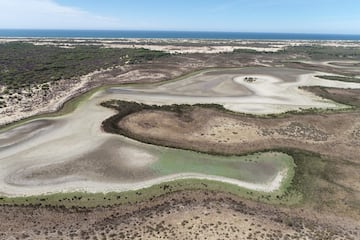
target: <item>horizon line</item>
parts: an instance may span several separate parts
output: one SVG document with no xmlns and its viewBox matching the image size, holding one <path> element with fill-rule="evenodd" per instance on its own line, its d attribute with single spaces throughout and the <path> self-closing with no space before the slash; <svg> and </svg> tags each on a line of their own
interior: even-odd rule
<svg viewBox="0 0 360 240">
<path fill-rule="evenodd" d="M 316 32 L 318 33 L 310 32 L 275 32 L 277 31 L 272 32 L 264 31 L 265 32 L 257 31 L 252 32 L 250 31 L 232 31 L 210 30 L 165 30 L 143 29 L 64 29 L 60 28 L 56 29 L 44 28 L 0 28 L 0 31 L 5 30 L 38 31 L 110 31 L 137 32 L 173 32 L 204 33 L 232 33 L 237 34 L 235 33 L 257 34 L 291 34 L 314 35 L 341 35 L 356 36 L 360 36 L 360 33 L 322 33 Z"/>
</svg>

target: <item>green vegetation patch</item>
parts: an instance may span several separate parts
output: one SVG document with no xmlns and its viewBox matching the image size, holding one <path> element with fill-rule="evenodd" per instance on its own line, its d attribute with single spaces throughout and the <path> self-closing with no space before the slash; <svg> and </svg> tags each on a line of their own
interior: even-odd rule
<svg viewBox="0 0 360 240">
<path fill-rule="evenodd" d="M 271 181 L 274 176 L 280 171 L 294 168 L 292 158 L 288 155 L 283 153 L 273 152 L 257 153 L 244 156 L 228 156 L 212 155 L 190 151 L 181 150 L 167 149 L 160 154 L 160 159 L 149 167 L 160 175 L 167 175 L 183 173 L 197 173 L 231 178 L 247 182 L 258 183 L 265 183 Z"/>
<path fill-rule="evenodd" d="M 63 48 L 55 46 L 42 46 L 18 42 L 0 44 L 0 85 L 7 86 L 7 91 L 19 89 L 49 82 L 54 82 L 63 79 L 69 79 L 87 74 L 94 71 L 103 68 L 107 68 L 118 65 L 139 63 L 160 57 L 170 55 L 160 51 L 153 51 L 141 48 L 122 49 L 118 48 L 105 48 L 98 46 L 77 46 L 73 48 Z"/>
<path fill-rule="evenodd" d="M 337 204 L 334 200 L 335 199 L 334 194 L 336 191 L 341 192 L 346 192 L 349 190 L 336 184 L 337 179 L 341 178 L 341 174 L 338 170 L 336 161 L 323 157 L 318 154 L 310 152 L 306 152 L 298 150 L 291 150 L 290 154 L 294 157 L 296 166 L 296 173 L 292 181 L 292 185 L 288 188 L 288 192 L 295 192 L 300 193 L 303 197 L 303 203 L 311 206 L 316 209 L 320 210 L 325 208 L 337 210 L 334 208 L 342 208 L 341 204 Z"/>
<path fill-rule="evenodd" d="M 295 54 L 315 60 L 341 59 L 349 59 L 353 60 L 360 59 L 360 48 L 356 47 L 346 47 L 338 46 L 340 47 L 326 46 L 322 46 L 318 44 L 311 44 L 313 45 L 308 45 L 294 46 L 288 47 L 283 50 L 276 52 L 278 54 L 290 54 L 294 55 Z"/>
<path fill-rule="evenodd" d="M 314 44 L 303 45 L 297 46 L 290 46 L 278 51 L 274 52 L 261 51 L 257 51 L 249 49 L 234 49 L 233 53 L 253 55 L 265 55 L 274 57 L 278 57 L 282 56 L 285 58 L 289 58 L 289 56 L 296 56 L 297 59 L 327 60 L 331 59 L 342 60 L 360 60 L 360 47 L 346 47 L 338 46 L 340 47 L 326 46 L 322 46 L 324 45 L 314 43 Z"/>
</svg>

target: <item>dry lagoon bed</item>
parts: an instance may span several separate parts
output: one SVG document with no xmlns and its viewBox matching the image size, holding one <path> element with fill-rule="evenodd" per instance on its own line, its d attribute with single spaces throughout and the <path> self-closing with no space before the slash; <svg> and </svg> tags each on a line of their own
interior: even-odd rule
<svg viewBox="0 0 360 240">
<path fill-rule="evenodd" d="M 343 106 L 328 100 L 322 99 L 302 90 L 298 90 L 298 86 L 309 85 L 320 85 L 347 88 L 359 88 L 358 84 L 317 79 L 312 76 L 317 74 L 292 69 L 260 68 L 247 68 L 249 69 L 231 70 L 207 71 L 185 79 L 166 84 L 115 88 L 98 92 L 68 115 L 52 118 L 35 120 L 17 128 L 1 133 L 0 137 L 1 149 L 0 156 L 1 166 L 0 170 L 2 194 L 11 196 L 30 195 L 67 191 L 81 191 L 96 192 L 123 191 L 147 187 L 165 181 L 188 178 L 212 179 L 259 191 L 269 192 L 279 189 L 287 171 L 285 167 L 276 163 L 276 154 L 271 161 L 274 166 L 259 182 L 253 177 L 234 176 L 229 178 L 224 169 L 222 175 L 215 176 L 220 173 L 215 171 L 191 172 L 176 172 L 172 170 L 154 169 L 154 163 L 159 162 L 165 150 L 175 155 L 184 154 L 176 150 L 143 144 L 123 137 L 104 133 L 100 127 L 103 120 L 113 115 L 114 111 L 101 107 L 99 103 L 112 99 L 130 100 L 150 104 L 195 103 L 212 103 L 223 104 L 225 108 L 235 111 L 259 114 L 274 113 L 303 108 L 339 108 Z M 211 156 L 192 156 L 194 158 L 204 158 L 204 164 Z M 255 164 L 254 174 L 261 168 L 261 163 L 257 170 Z M 245 80 L 250 77 L 252 82 Z M 241 163 L 237 168 L 242 169 Z"/>
<path fill-rule="evenodd" d="M 106 133 L 101 128 L 101 123 L 117 112 L 100 106 L 101 102 L 116 99 L 152 104 L 166 105 L 174 103 L 178 104 L 217 103 L 232 111 L 256 114 L 281 113 L 286 111 L 313 108 L 325 108 L 340 109 L 348 106 L 318 97 L 297 87 L 318 85 L 327 87 L 360 89 L 359 84 L 327 80 L 316 78 L 320 73 L 286 68 L 243 68 L 205 71 L 189 77 L 168 83 L 117 87 L 99 91 L 83 102 L 72 113 L 57 117 L 36 119 L 14 128 L 5 130 L 0 133 L 0 194 L 4 196 L 29 196 L 47 193 L 77 191 L 102 192 L 136 190 L 169 180 L 192 178 L 213 180 L 231 184 L 254 191 L 267 192 L 277 191 L 292 178 L 293 161 L 289 155 L 277 152 L 268 152 L 239 157 L 221 157 L 146 144 L 121 136 Z M 172 219 L 166 217 L 166 210 L 160 219 L 171 225 L 166 226 L 158 222 L 159 231 L 163 234 L 171 234 L 173 230 L 165 231 L 160 229 L 173 225 L 182 230 L 189 222 L 180 223 L 174 220 L 176 216 L 183 217 L 190 212 L 193 226 L 205 226 L 223 233 L 225 237 L 230 230 L 248 238 L 266 239 L 268 231 L 260 227 L 254 227 L 260 231 L 255 234 L 253 225 L 238 221 L 248 216 L 249 212 L 239 214 L 229 207 L 224 210 L 227 220 L 234 216 L 233 223 L 223 227 L 215 227 L 211 225 L 211 220 L 217 213 L 208 209 L 219 208 L 216 202 L 201 206 L 193 205 L 183 208 L 184 203 L 177 203 L 180 209 L 174 212 Z M 271 234 L 282 234 L 281 238 L 286 238 L 286 234 L 296 237 L 306 237 L 307 226 L 301 234 L 291 226 L 273 222 L 270 218 L 264 224 L 270 224 L 264 228 L 281 229 L 282 233 L 272 230 Z M 148 236 L 150 238 L 167 237 L 153 231 L 138 230 L 127 233 L 123 230 L 122 235 L 113 234 L 111 230 L 98 229 L 97 234 L 104 230 L 103 235 L 109 237 L 130 237 L 136 233 L 143 232 L 138 237 Z M 134 219 L 126 218 L 131 222 L 115 223 L 124 227 L 140 222 L 153 225 L 150 219 L 142 221 L 144 215 L 134 215 Z M 105 215 L 103 221 L 114 221 L 119 218 Z M 199 220 L 193 217 L 199 216 L 209 210 L 209 213 Z M 346 240 L 348 232 L 341 235 L 333 235 Z M 74 232 L 79 239 L 82 234 L 79 229 Z M 37 236 L 36 232 L 29 231 L 31 237 Z M 53 232 L 53 237 L 62 236 L 57 232 Z M 53 213 L 47 212 L 46 216 L 53 218 Z M 4 208 L 1 215 L 8 214 Z M 194 230 L 188 229 L 189 234 L 193 234 Z M 348 236 L 358 234 L 356 230 Z M 236 228 L 240 224 L 244 229 Z M 163 206 L 170 206 L 166 201 Z M 263 220 L 256 219 L 257 224 Z M 189 167 L 178 168 L 189 164 Z M 216 201 L 223 202 L 220 198 Z"/>
</svg>

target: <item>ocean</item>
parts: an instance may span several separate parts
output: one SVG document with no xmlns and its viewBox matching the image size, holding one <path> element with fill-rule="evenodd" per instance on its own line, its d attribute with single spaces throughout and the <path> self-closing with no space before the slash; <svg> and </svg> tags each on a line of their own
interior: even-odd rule
<svg viewBox="0 0 360 240">
<path fill-rule="evenodd" d="M 30 30 L 0 29 L 0 37 L 5 37 L 9 38 L 13 37 L 30 38 L 110 38 L 147 38 L 151 39 L 153 38 L 182 39 L 223 39 L 234 40 L 238 39 L 251 40 L 337 40 L 360 41 L 360 35 L 330 34 L 314 34 L 292 33 L 259 33 L 237 32 L 207 32 L 185 31 L 135 31 L 105 30 Z"/>
</svg>

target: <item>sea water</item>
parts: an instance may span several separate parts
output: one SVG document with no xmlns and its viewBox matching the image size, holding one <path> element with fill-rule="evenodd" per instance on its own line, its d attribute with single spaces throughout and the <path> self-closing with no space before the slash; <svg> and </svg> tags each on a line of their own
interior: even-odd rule
<svg viewBox="0 0 360 240">
<path fill-rule="evenodd" d="M 315 34 L 293 33 L 261 33 L 239 32 L 211 32 L 189 31 L 136 31 L 129 30 L 125 31 L 119 30 L 33 30 L 25 29 L 27 30 L 15 29 L 0 29 L 0 37 L 43 38 L 147 38 L 151 39 L 155 38 L 180 39 L 229 39 L 236 40 L 234 39 L 259 40 L 349 40 L 360 41 L 360 35 L 329 34 Z"/>
</svg>

